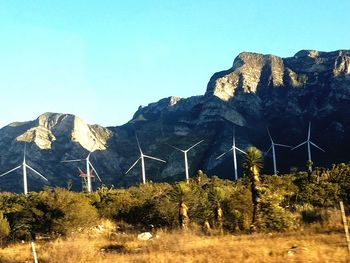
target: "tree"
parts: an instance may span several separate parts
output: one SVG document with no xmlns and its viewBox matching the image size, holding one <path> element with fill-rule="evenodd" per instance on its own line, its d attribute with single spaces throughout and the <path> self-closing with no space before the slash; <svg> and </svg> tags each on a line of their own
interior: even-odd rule
<svg viewBox="0 0 350 263">
<path fill-rule="evenodd" d="M 223 232 L 223 216 L 222 203 L 225 198 L 225 193 L 224 189 L 218 186 L 214 186 L 209 190 L 208 195 L 209 202 L 210 202 L 214 211 L 215 219 L 217 223 L 217 226 L 221 233 Z"/>
<path fill-rule="evenodd" d="M 9 235 L 10 231 L 10 226 L 7 220 L 0 211 L 0 246 L 2 243 L 3 239 L 4 239 Z"/>
<path fill-rule="evenodd" d="M 188 212 L 188 208 L 186 204 L 185 203 L 185 199 L 186 195 L 190 192 L 190 189 L 188 184 L 184 182 L 179 182 L 181 183 L 176 184 L 174 194 L 175 196 L 178 200 L 178 218 L 180 227 L 184 229 L 187 229 L 189 222 Z"/>
<path fill-rule="evenodd" d="M 93 226 L 98 222 L 98 216 L 96 208 L 91 205 L 90 200 L 85 194 L 72 192 L 62 188 L 57 188 L 53 189 L 48 189 L 39 193 L 38 196 L 45 205 L 45 216 L 49 216 L 49 220 L 47 222 L 46 231 L 53 233 L 65 235 L 71 231 L 81 228 L 87 228 Z"/>
<path fill-rule="evenodd" d="M 309 159 L 306 163 L 306 165 L 308 173 L 308 181 L 311 182 L 311 181 L 312 177 L 311 179 L 312 172 L 313 162 L 310 160 Z"/>
<path fill-rule="evenodd" d="M 251 188 L 253 207 L 252 225 L 254 226 L 259 206 L 259 201 L 261 194 L 260 169 L 262 168 L 263 164 L 262 154 L 260 150 L 255 147 L 251 146 L 246 149 L 246 153 L 247 153 L 244 157 L 244 162 L 243 166 L 245 171 L 245 174 L 249 176 L 251 184 Z"/>
</svg>

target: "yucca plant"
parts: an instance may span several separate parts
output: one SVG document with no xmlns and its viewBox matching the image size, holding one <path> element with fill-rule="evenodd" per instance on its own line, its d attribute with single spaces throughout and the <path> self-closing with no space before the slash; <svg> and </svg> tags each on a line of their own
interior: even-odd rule
<svg viewBox="0 0 350 263">
<path fill-rule="evenodd" d="M 188 212 L 188 208 L 185 202 L 185 199 L 187 195 L 190 191 L 190 189 L 189 185 L 185 182 L 180 182 L 175 185 L 173 195 L 178 201 L 178 216 L 179 224 L 182 229 L 186 229 L 188 227 L 189 221 Z"/>
<path fill-rule="evenodd" d="M 249 176 L 251 183 L 252 200 L 253 204 L 253 209 L 252 226 L 254 226 L 258 210 L 259 205 L 259 201 L 261 193 L 260 189 L 261 185 L 260 178 L 260 171 L 263 166 L 263 162 L 262 155 L 261 151 L 255 147 L 251 146 L 246 149 L 246 154 L 244 157 L 244 162 L 243 166 L 245 171 L 245 174 Z"/>
<path fill-rule="evenodd" d="M 2 243 L 3 239 L 4 239 L 9 235 L 10 231 L 10 227 L 9 223 L 5 217 L 4 217 L 2 212 L 0 212 L 0 245 L 2 245 Z"/>
<path fill-rule="evenodd" d="M 218 228 L 222 233 L 223 229 L 223 211 L 221 205 L 223 201 L 225 198 L 226 194 L 223 188 L 216 186 L 215 186 L 211 188 L 208 193 L 208 199 L 214 211 L 215 218 L 217 225 Z"/>
</svg>

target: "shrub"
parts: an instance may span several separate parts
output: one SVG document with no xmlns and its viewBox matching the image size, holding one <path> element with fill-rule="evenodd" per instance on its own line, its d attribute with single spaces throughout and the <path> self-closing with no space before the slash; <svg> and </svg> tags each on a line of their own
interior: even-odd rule
<svg viewBox="0 0 350 263">
<path fill-rule="evenodd" d="M 343 200 L 345 202 L 349 204 L 350 204 L 350 164 L 346 164 L 342 163 L 337 165 L 333 165 L 332 169 L 329 171 L 325 172 L 325 176 L 329 177 L 329 181 L 333 183 L 336 183 L 339 187 L 339 198 Z"/>
<path fill-rule="evenodd" d="M 137 202 L 135 198 L 132 197 L 130 191 L 123 189 L 98 189 L 96 193 L 99 195 L 99 202 L 95 203 L 94 204 L 100 216 L 106 218 L 120 220 L 122 215 L 128 213 L 135 204 Z"/>
<path fill-rule="evenodd" d="M 256 227 L 261 230 L 266 231 L 284 231 L 288 230 L 297 226 L 297 220 L 292 213 L 280 205 L 282 201 L 281 195 L 278 193 L 265 192 L 264 196 L 261 201 L 258 213 Z"/>
<path fill-rule="evenodd" d="M 248 183 L 240 179 L 231 187 L 230 191 L 227 191 L 226 196 L 222 203 L 224 222 L 223 221 L 224 228 L 232 232 L 235 231 L 241 231 L 248 230 L 251 224 L 252 212 L 253 209 L 251 196 L 250 187 L 248 187 Z"/>
<path fill-rule="evenodd" d="M 10 231 L 10 227 L 9 223 L 5 217 L 4 218 L 3 213 L 0 212 L 0 244 L 2 244 L 3 240 L 9 235 Z"/>
<path fill-rule="evenodd" d="M 42 198 L 46 199 L 49 208 L 53 215 L 51 223 L 52 223 L 51 228 L 52 232 L 60 234 L 66 234 L 70 231 L 80 228 L 84 228 L 89 227 L 97 223 L 98 216 L 96 208 L 90 204 L 90 199 L 82 193 L 77 193 L 71 192 L 65 189 L 57 188 L 52 190 L 41 192 Z"/>
<path fill-rule="evenodd" d="M 337 205 L 339 200 L 340 191 L 340 187 L 338 183 L 329 181 L 328 178 L 320 179 L 316 181 L 314 180 L 309 182 L 305 173 L 301 173 L 295 178 L 294 183 L 298 188 L 295 199 L 297 199 L 295 203 L 302 204 L 308 203 L 317 207 L 333 207 Z"/>
<path fill-rule="evenodd" d="M 257 221 L 255 225 L 257 228 L 263 231 L 283 231 L 288 230 L 297 226 L 297 219 L 289 210 L 290 199 L 296 189 L 292 183 L 292 178 L 288 177 L 264 176 L 263 179 L 263 184 L 260 188 L 261 193 L 260 197 L 258 210 L 257 215 Z"/>
</svg>

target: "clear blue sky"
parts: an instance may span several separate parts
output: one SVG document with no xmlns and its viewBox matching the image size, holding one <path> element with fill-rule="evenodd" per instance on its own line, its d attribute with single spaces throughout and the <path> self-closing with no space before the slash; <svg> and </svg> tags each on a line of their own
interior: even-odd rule
<svg viewBox="0 0 350 263">
<path fill-rule="evenodd" d="M 47 111 L 77 114 L 91 124 L 97 123 L 106 126 L 120 125 L 130 120 L 139 105 L 144 105 L 172 95 L 183 97 L 204 94 L 208 80 L 214 72 L 228 69 L 237 55 L 243 51 L 275 54 L 284 57 L 292 56 L 301 49 L 315 49 L 325 51 L 350 48 L 350 37 L 349 0 L 318 1 L 310 0 L 243 1 L 237 0 L 218 1 L 186 0 L 131 1 L 105 0 L 97 1 L 73 0 L 46 1 L 32 0 L 0 0 L 0 127 L 15 121 L 31 120 Z"/>
</svg>

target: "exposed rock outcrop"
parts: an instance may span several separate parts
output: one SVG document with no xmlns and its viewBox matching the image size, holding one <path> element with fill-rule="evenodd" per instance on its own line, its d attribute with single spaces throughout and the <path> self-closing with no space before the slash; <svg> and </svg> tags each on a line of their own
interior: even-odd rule
<svg viewBox="0 0 350 263">
<path fill-rule="evenodd" d="M 44 113 L 38 117 L 35 121 L 31 122 L 32 127 L 16 137 L 16 140 L 29 143 L 33 142 L 41 149 L 51 149 L 52 143 L 59 137 L 63 136 L 74 142 L 78 143 L 87 150 L 105 150 L 107 142 L 112 133 L 107 129 L 97 125 L 93 126 L 89 125 L 84 121 L 78 117 L 70 114 Z"/>
</svg>

